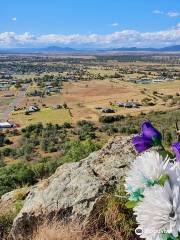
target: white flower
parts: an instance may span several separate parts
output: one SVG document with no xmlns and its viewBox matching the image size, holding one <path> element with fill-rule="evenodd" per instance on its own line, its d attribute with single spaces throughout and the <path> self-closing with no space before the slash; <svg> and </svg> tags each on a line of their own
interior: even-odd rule
<svg viewBox="0 0 180 240">
<path fill-rule="evenodd" d="M 138 189 L 140 188 L 144 189 L 146 186 L 146 180 L 151 181 L 158 181 L 161 176 L 166 174 L 166 170 L 167 162 L 163 162 L 163 160 L 159 153 L 155 151 L 150 151 L 152 152 L 146 152 L 136 158 L 134 162 L 131 164 L 130 169 L 125 180 L 125 187 L 127 192 L 130 193 L 134 192 Z"/>
<path fill-rule="evenodd" d="M 134 209 L 136 217 L 138 223 L 140 228 L 142 229 L 143 233 L 141 237 L 147 240 L 157 240 L 161 239 L 161 235 L 162 231 L 166 231 L 167 233 L 171 233 L 174 237 L 178 237 L 178 231 L 180 231 L 180 192 L 179 186 L 175 185 L 171 191 L 170 185 L 167 181 L 164 186 L 155 185 L 154 187 L 148 188 L 144 191 L 144 196 L 143 201 L 138 204 Z"/>
<path fill-rule="evenodd" d="M 180 185 L 180 162 L 176 161 L 178 162 L 173 163 L 169 163 L 167 166 L 167 171 L 169 176 L 170 184 L 172 185 L 177 184 L 175 185 Z"/>
</svg>

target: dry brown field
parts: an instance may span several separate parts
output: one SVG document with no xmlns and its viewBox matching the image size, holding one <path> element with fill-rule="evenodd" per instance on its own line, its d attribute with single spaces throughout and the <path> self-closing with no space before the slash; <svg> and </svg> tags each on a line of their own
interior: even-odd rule
<svg viewBox="0 0 180 240">
<path fill-rule="evenodd" d="M 140 101 L 148 95 L 153 96 L 153 91 L 158 91 L 159 93 L 170 94 L 175 94 L 179 91 L 180 92 L 180 81 L 174 81 L 167 83 L 158 83 L 147 85 L 139 85 L 120 81 L 100 80 L 93 80 L 91 81 L 84 81 L 69 83 L 65 83 L 63 87 L 63 92 L 58 96 L 53 96 L 43 100 L 47 104 L 54 104 L 66 102 L 71 109 L 72 117 L 73 122 L 83 119 L 88 119 L 93 121 L 97 121 L 99 117 L 102 113 L 94 108 L 98 107 L 110 107 L 110 103 L 130 101 L 132 100 L 136 101 Z M 140 113 L 141 111 L 148 112 L 154 110 L 166 110 L 169 108 L 162 105 L 162 101 L 157 100 L 157 104 L 152 107 L 142 107 L 138 109 L 132 109 L 116 108 L 117 114 L 131 114 L 135 115 Z M 142 90 L 146 87 L 146 94 L 142 94 Z"/>
<path fill-rule="evenodd" d="M 71 121 L 75 123 L 80 120 L 85 119 L 97 122 L 102 113 L 95 108 L 100 107 L 111 107 L 111 103 L 131 101 L 140 101 L 147 97 L 153 97 L 153 90 L 166 95 L 175 95 L 176 93 L 180 93 L 180 81 L 174 81 L 163 83 L 146 84 L 146 85 L 141 84 L 141 85 L 123 81 L 115 80 L 93 80 L 89 81 L 68 82 L 63 84 L 63 88 L 62 93 L 42 98 L 36 97 L 23 97 L 21 103 L 18 105 L 21 107 L 25 107 L 35 103 L 39 105 L 45 104 L 48 107 L 54 106 L 66 102 L 70 109 L 71 115 Z M 151 107 L 149 106 L 144 106 L 140 108 L 136 109 L 131 109 L 121 108 L 115 107 L 116 113 L 114 114 L 126 114 L 137 115 L 142 112 L 148 112 L 154 110 L 167 110 L 170 108 L 164 105 L 162 100 L 158 98 L 156 101 L 156 105 Z M 60 119 L 55 121 L 57 123 L 63 123 L 61 118 L 59 114 Z M 14 116 L 12 121 L 16 121 L 16 117 Z M 23 125 L 21 118 L 20 120 L 21 125 Z M 145 94 L 141 92 L 145 89 Z M 38 119 L 41 119 L 41 116 L 38 116 Z M 36 116 L 32 122 L 34 123 Z M 27 125 L 27 120 L 25 125 Z"/>
</svg>

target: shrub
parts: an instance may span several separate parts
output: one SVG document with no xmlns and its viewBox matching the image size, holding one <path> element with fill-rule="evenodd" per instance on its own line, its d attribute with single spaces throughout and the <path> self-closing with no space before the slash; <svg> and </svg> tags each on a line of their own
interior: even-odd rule
<svg viewBox="0 0 180 240">
<path fill-rule="evenodd" d="M 120 121 L 125 118 L 123 115 L 115 115 L 111 116 L 102 116 L 99 118 L 99 122 L 104 123 L 111 123 L 116 121 Z"/>
<path fill-rule="evenodd" d="M 70 123 L 66 122 L 63 124 L 64 129 L 65 128 L 71 128 L 72 127 Z"/>
<path fill-rule="evenodd" d="M 22 186 L 27 184 L 30 185 L 34 184 L 36 181 L 35 175 L 31 168 L 27 164 L 21 163 L 18 163 L 14 164 L 0 168 L 0 196 L 1 196 L 5 193 L 10 191 L 18 187 L 22 187 Z"/>
<path fill-rule="evenodd" d="M 85 120 L 77 122 L 78 130 L 79 139 L 82 140 L 91 139 L 95 139 L 96 137 L 95 132 L 95 128 L 93 123 Z"/>
<path fill-rule="evenodd" d="M 64 156 L 59 159 L 60 163 L 62 164 L 66 162 L 76 162 L 86 157 L 92 152 L 97 150 L 101 147 L 96 143 L 95 143 L 91 140 L 87 140 L 83 142 L 77 141 L 72 141 L 66 144 L 65 149 L 66 152 Z"/>
</svg>

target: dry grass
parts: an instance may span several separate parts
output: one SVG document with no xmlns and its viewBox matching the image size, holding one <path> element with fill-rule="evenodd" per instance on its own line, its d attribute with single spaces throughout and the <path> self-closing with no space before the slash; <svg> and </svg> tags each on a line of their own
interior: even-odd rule
<svg viewBox="0 0 180 240">
<path fill-rule="evenodd" d="M 138 240 L 139 238 L 134 234 L 134 230 L 136 227 L 135 219 L 132 216 L 132 212 L 125 208 L 124 203 L 125 202 L 119 201 L 113 194 L 109 194 L 103 198 L 98 202 L 91 215 L 87 224 L 83 224 L 83 226 L 77 222 L 70 222 L 66 224 L 54 220 L 52 224 L 47 224 L 40 226 L 33 239 L 31 240 Z M 123 190 L 120 189 L 118 192 L 123 194 Z"/>
<path fill-rule="evenodd" d="M 177 81 L 173 81 L 169 83 L 161 83 L 145 85 L 134 84 L 129 82 L 117 81 L 119 80 L 113 81 L 109 80 L 104 80 L 81 81 L 70 83 L 64 83 L 63 90 L 61 94 L 56 96 L 52 96 L 45 99 L 44 100 L 46 104 L 53 104 L 57 103 L 57 99 L 61 103 L 66 102 L 71 109 L 72 116 L 72 120 L 75 124 L 79 120 L 85 119 L 97 122 L 100 115 L 102 114 L 94 108 L 98 107 L 110 107 L 110 102 L 124 102 L 132 100 L 142 102 L 140 101 L 149 95 L 153 98 L 153 91 L 157 91 L 166 94 L 176 94 L 178 88 L 180 83 Z M 169 108 L 166 106 L 162 106 L 162 100 L 158 99 L 155 106 L 150 107 L 148 106 L 144 106 L 138 109 L 116 108 L 116 114 L 126 114 L 137 115 L 142 112 L 146 112 L 162 110 L 166 110 Z M 145 94 L 142 93 L 142 91 L 145 87 L 147 89 Z"/>
<path fill-rule="evenodd" d="M 97 232 L 92 236 L 85 234 L 82 228 L 79 224 L 75 223 L 71 223 L 73 222 L 67 224 L 57 223 L 57 222 L 52 225 L 48 225 L 48 224 L 41 227 L 37 232 L 33 238 L 33 240 L 123 240 L 122 236 L 121 236 L 120 232 L 116 231 L 113 232 L 113 234 L 108 233 L 104 232 Z"/>
<path fill-rule="evenodd" d="M 78 224 L 68 223 L 70 224 L 56 223 L 52 224 L 54 225 L 50 225 L 46 224 L 39 229 L 35 235 L 33 239 L 34 240 L 82 240 L 83 238 L 83 234 L 80 225 Z"/>
</svg>

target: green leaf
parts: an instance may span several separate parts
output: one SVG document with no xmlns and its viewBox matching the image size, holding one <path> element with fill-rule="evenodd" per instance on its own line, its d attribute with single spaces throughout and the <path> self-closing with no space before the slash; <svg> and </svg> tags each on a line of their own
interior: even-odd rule
<svg viewBox="0 0 180 240">
<path fill-rule="evenodd" d="M 165 233 L 161 234 L 161 236 L 162 240 L 179 240 L 179 237 L 177 238 L 172 235 L 173 234 L 168 233 Z"/>
<path fill-rule="evenodd" d="M 175 157 L 174 154 L 173 154 L 169 151 L 164 148 L 162 144 L 161 147 L 162 145 L 162 148 L 158 150 L 159 154 L 164 158 L 162 159 L 166 159 L 168 156 L 171 160 L 172 159 Z"/>
<path fill-rule="evenodd" d="M 136 191 L 132 192 L 130 197 L 129 198 L 130 201 L 136 201 L 134 202 L 140 201 L 143 197 L 144 199 L 143 192 L 145 190 L 138 188 Z"/>
<path fill-rule="evenodd" d="M 161 139 L 157 138 L 158 137 L 153 137 L 152 139 L 154 147 L 155 146 L 161 145 Z"/>
<path fill-rule="evenodd" d="M 157 184 L 157 182 L 153 180 L 147 178 L 143 176 L 142 179 L 142 183 L 143 183 L 148 187 L 155 186 L 153 185 Z"/>
<path fill-rule="evenodd" d="M 131 209 L 137 206 L 138 202 L 133 201 L 129 201 L 124 205 L 129 209 Z"/>
<path fill-rule="evenodd" d="M 169 177 L 166 173 L 165 175 L 163 175 L 159 178 L 158 183 L 159 185 L 164 186 L 165 182 L 169 179 Z"/>
</svg>

